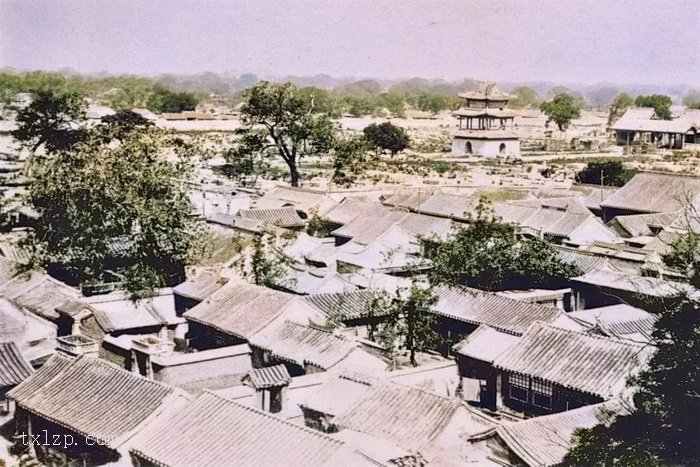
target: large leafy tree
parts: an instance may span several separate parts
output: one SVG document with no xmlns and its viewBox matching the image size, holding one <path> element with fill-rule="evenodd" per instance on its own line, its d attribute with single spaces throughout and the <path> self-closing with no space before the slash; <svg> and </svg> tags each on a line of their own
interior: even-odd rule
<svg viewBox="0 0 700 467">
<path fill-rule="evenodd" d="M 628 382 L 635 390 L 633 406 L 628 414 L 618 416 L 610 426 L 600 424 L 590 429 L 577 430 L 574 437 L 574 446 L 565 458 L 564 465 L 575 466 L 639 466 L 700 465 L 700 368 L 697 363 L 700 358 L 700 304 L 695 300 L 684 299 L 677 307 L 662 313 L 657 323 L 653 336 L 656 351 L 647 369 Z"/>
<path fill-rule="evenodd" d="M 235 159 L 241 158 L 255 161 L 261 156 L 279 157 L 288 167 L 292 186 L 299 186 L 301 177 L 299 165 L 302 158 L 326 153 L 333 147 L 336 129 L 334 124 L 326 114 L 315 112 L 313 101 L 307 92 L 300 93 L 292 83 L 276 84 L 263 81 L 243 92 L 244 103 L 241 109 L 241 127 L 237 133 L 239 137 L 232 150 L 227 153 L 229 162 L 236 164 Z"/>
<path fill-rule="evenodd" d="M 468 226 L 459 228 L 449 241 L 439 244 L 431 256 L 433 263 L 431 274 L 431 284 L 443 283 L 453 285 L 465 285 L 485 290 L 502 290 L 526 287 L 545 287 L 582 273 L 576 266 L 561 262 L 549 243 L 538 239 L 519 238 L 514 227 L 480 213 Z"/>
<path fill-rule="evenodd" d="M 194 94 L 186 92 L 178 92 L 172 91 L 164 86 L 156 85 L 146 101 L 147 109 L 157 112 L 163 113 L 171 112 L 176 113 L 186 111 L 194 111 L 199 100 Z"/>
<path fill-rule="evenodd" d="M 566 131 L 572 120 L 580 117 L 581 103 L 574 97 L 567 93 L 561 93 L 556 95 L 549 101 L 543 102 L 540 106 L 541 111 L 547 116 L 547 124 L 554 122 L 560 131 Z"/>
<path fill-rule="evenodd" d="M 367 169 L 370 159 L 368 152 L 369 148 L 367 142 L 363 137 L 358 136 L 354 136 L 343 139 L 339 139 L 336 143 L 333 152 L 333 172 L 332 179 L 333 183 L 343 186 L 348 186 L 355 182 L 360 175 Z"/>
<path fill-rule="evenodd" d="M 617 95 L 613 100 L 610 106 L 608 121 L 608 125 L 612 125 L 623 116 L 626 111 L 634 104 L 634 100 L 628 94 L 623 92 Z"/>
<path fill-rule="evenodd" d="M 35 263 L 65 275 L 67 279 L 84 284 L 104 281 L 110 271 L 123 276 L 123 287 L 136 296 L 149 293 L 153 288 L 167 285 L 198 253 L 198 231 L 182 180 L 186 177 L 193 148 L 177 136 L 152 128 L 136 128 L 121 133 L 121 141 L 113 140 L 108 143 L 103 128 L 96 128 L 70 149 L 57 151 L 52 157 L 38 161 L 29 200 L 40 215 L 29 241 Z M 178 162 L 170 162 L 174 156 Z"/>
<path fill-rule="evenodd" d="M 373 147 L 385 150 L 389 150 L 392 156 L 407 148 L 410 142 L 410 138 L 404 129 L 389 122 L 379 124 L 372 124 L 364 128 L 363 132 L 366 139 Z"/>
<path fill-rule="evenodd" d="M 617 160 L 596 160 L 588 163 L 587 166 L 577 173 L 575 177 L 576 181 L 580 183 L 590 184 L 614 186 L 618 187 L 622 186 L 633 177 L 636 172 L 635 170 L 625 168 L 621 161 Z"/>
<path fill-rule="evenodd" d="M 654 94 L 652 95 L 640 95 L 635 98 L 634 105 L 638 107 L 646 107 L 653 108 L 657 118 L 665 120 L 670 120 L 672 116 L 670 108 L 672 104 L 672 101 L 670 97 L 665 95 Z"/>
<path fill-rule="evenodd" d="M 421 288 L 413 285 L 407 296 L 403 298 L 399 293 L 390 301 L 388 317 L 378 326 L 377 334 L 380 341 L 390 348 L 401 348 L 410 352 L 410 363 L 417 367 L 416 352 L 434 349 L 440 344 L 440 338 L 436 331 L 436 316 L 431 310 L 432 306 L 437 302 L 437 298 L 429 288 Z"/>
<path fill-rule="evenodd" d="M 17 128 L 13 133 L 14 138 L 34 152 L 44 144 L 48 153 L 70 148 L 82 138 L 82 131 L 79 127 L 85 120 L 87 106 L 82 95 L 73 91 L 60 90 L 47 88 L 39 90 L 33 93 L 33 100 L 30 105 L 19 111 L 16 117 Z"/>
</svg>

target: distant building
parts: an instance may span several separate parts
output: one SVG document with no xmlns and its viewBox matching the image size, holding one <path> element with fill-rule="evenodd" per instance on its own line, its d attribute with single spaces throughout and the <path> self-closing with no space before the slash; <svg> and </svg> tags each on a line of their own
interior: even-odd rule
<svg viewBox="0 0 700 467">
<path fill-rule="evenodd" d="M 458 95 L 466 100 L 466 106 L 452 113 L 459 120 L 457 132 L 453 135 L 452 150 L 453 155 L 476 155 L 486 157 L 503 157 L 520 158 L 520 144 L 519 139 L 514 130 L 514 119 L 516 113 L 506 108 L 507 103 L 513 97 L 499 91 L 495 84 L 482 83 L 476 90 Z"/>
<path fill-rule="evenodd" d="M 700 110 L 687 110 L 677 117 L 671 120 L 663 120 L 655 118 L 653 108 L 630 108 L 611 128 L 615 133 L 617 145 L 627 145 L 639 143 L 646 143 L 669 149 L 678 149 L 697 150 L 700 146 Z"/>
</svg>

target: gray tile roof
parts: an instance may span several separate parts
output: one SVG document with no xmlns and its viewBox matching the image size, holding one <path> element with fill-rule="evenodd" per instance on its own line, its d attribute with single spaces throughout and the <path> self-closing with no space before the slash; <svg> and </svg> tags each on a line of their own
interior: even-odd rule
<svg viewBox="0 0 700 467">
<path fill-rule="evenodd" d="M 269 209 L 253 209 L 239 210 L 234 219 L 235 226 L 235 218 L 239 218 L 258 221 L 274 226 L 286 228 L 295 227 L 303 227 L 306 221 L 300 217 L 297 211 L 294 207 L 285 207 L 287 208 Z"/>
<path fill-rule="evenodd" d="M 372 304 L 378 297 L 378 292 L 375 290 L 366 289 L 349 292 L 317 294 L 304 297 L 304 300 L 311 305 L 320 310 L 331 319 L 341 321 L 359 319 L 367 316 Z M 381 310 L 376 310 L 377 315 L 381 315 Z"/>
<path fill-rule="evenodd" d="M 257 389 L 263 389 L 272 387 L 288 385 L 292 380 L 292 379 L 285 365 L 280 364 L 274 366 L 254 369 L 247 373 L 247 374 L 244 378 L 244 383 L 247 382 L 253 387 Z"/>
<path fill-rule="evenodd" d="M 204 301 L 186 312 L 182 315 L 188 320 L 209 326 L 221 332 L 243 339 L 248 339 L 282 313 L 282 307 L 292 299 L 293 295 L 250 284 L 240 280 L 231 280 Z"/>
<path fill-rule="evenodd" d="M 522 374 L 541 379 L 571 389 L 607 398 L 618 396 L 625 387 L 626 380 L 632 373 L 640 369 L 651 352 L 651 348 L 621 340 L 560 329 L 541 322 L 536 322 L 527 331 L 518 342 L 496 358 L 493 366 L 505 371 Z"/>
<path fill-rule="evenodd" d="M 32 367 L 23 356 L 17 346 L 14 342 L 8 342 L 4 343 L 0 343 L 0 388 L 16 386 L 32 375 L 34 371 Z"/>
<path fill-rule="evenodd" d="M 131 453 L 161 467 L 217 466 L 234 464 L 243 467 L 258 467 L 287 466 L 292 467 L 346 465 L 365 465 L 359 456 L 355 457 L 344 443 L 320 432 L 284 420 L 275 416 L 207 392 L 201 395 L 182 410 L 173 413 L 163 420 L 159 420 L 136 438 Z"/>
<path fill-rule="evenodd" d="M 44 274 L 36 272 L 32 272 L 27 275 L 19 276 L 0 286 L 0 295 L 16 305 L 48 319 L 56 319 L 60 315 L 54 310 L 70 299 L 76 299 L 80 297 L 80 292 Z"/>
<path fill-rule="evenodd" d="M 218 274 L 211 272 L 203 272 L 174 287 L 173 292 L 178 295 L 184 297 L 200 301 L 204 300 L 228 282 L 228 279 L 222 277 Z"/>
<path fill-rule="evenodd" d="M 167 398 L 174 393 L 174 389 L 163 384 L 122 369 L 101 359 L 89 357 L 83 357 L 73 360 L 53 359 L 9 394 L 21 408 L 81 435 L 103 438 L 108 435 L 116 438 L 107 441 L 110 447 L 117 448 L 133 430 L 161 409 Z"/>
<path fill-rule="evenodd" d="M 501 438 L 511 451 L 527 465 L 533 467 L 547 467 L 560 465 L 572 446 L 572 435 L 576 429 L 585 428 L 591 428 L 599 424 L 609 424 L 619 414 L 628 413 L 617 399 L 602 403 L 583 407 L 560 413 L 533 418 L 518 422 L 501 424 L 496 431 L 496 435 Z"/>
<path fill-rule="evenodd" d="M 452 287 L 441 286 L 434 289 L 439 301 L 433 306 L 433 310 L 436 314 L 457 320 L 477 325 L 487 325 L 499 331 L 514 335 L 521 335 L 536 321 L 552 322 L 564 314 L 558 308 L 508 298 L 497 294 L 464 287 Z"/>
<path fill-rule="evenodd" d="M 250 344 L 268 351 L 278 358 L 295 363 L 301 366 L 312 364 L 322 369 L 329 369 L 347 357 L 358 346 L 355 342 L 342 336 L 289 321 L 280 321 L 265 328 L 250 339 Z"/>
<path fill-rule="evenodd" d="M 684 198 L 686 193 L 690 194 L 692 202 L 697 200 L 700 193 L 700 178 L 696 177 L 676 174 L 648 173 L 637 174 L 621 188 L 599 205 L 604 208 L 615 208 L 646 213 L 661 213 L 681 210 L 684 206 Z"/>
</svg>

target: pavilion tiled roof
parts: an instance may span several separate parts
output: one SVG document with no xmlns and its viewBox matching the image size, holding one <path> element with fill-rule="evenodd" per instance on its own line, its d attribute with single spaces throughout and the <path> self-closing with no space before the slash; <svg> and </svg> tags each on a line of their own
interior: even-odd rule
<svg viewBox="0 0 700 467">
<path fill-rule="evenodd" d="M 494 367 L 509 372 L 517 373 L 540 379 L 571 389 L 599 396 L 605 399 L 619 395 L 624 388 L 628 377 L 643 366 L 651 352 L 650 348 L 627 341 L 571 331 L 557 328 L 542 322 L 536 322 L 525 332 L 520 341 L 498 356 L 493 363 Z"/>
<path fill-rule="evenodd" d="M 240 467 L 275 466 L 304 467 L 308 466 L 363 465 L 362 458 L 353 454 L 344 443 L 318 431 L 286 421 L 271 414 L 226 399 L 206 391 L 182 410 L 156 422 L 138 435 L 131 450 L 132 454 L 157 466 L 166 467 L 214 466 L 234 463 Z"/>
<path fill-rule="evenodd" d="M 244 382 L 249 382 L 251 386 L 257 389 L 262 389 L 279 386 L 288 385 L 292 380 L 292 379 L 285 365 L 281 364 L 268 367 L 256 368 L 248 372 L 244 378 Z"/>
<path fill-rule="evenodd" d="M 643 213 L 661 213 L 675 211 L 679 211 L 684 208 L 685 196 L 689 194 L 689 203 L 697 202 L 700 191 L 700 178 L 686 175 L 643 172 L 637 174 L 621 188 L 599 205 L 604 208 L 612 208 L 628 210 Z"/>
<path fill-rule="evenodd" d="M 465 287 L 456 287 L 438 286 L 435 291 L 438 301 L 432 308 L 435 314 L 476 325 L 487 325 L 499 331 L 514 335 L 522 335 L 535 321 L 553 322 L 563 314 L 562 310 L 552 307 L 513 299 L 496 294 Z"/>
<path fill-rule="evenodd" d="M 186 312 L 182 315 L 188 320 L 209 326 L 221 332 L 243 339 L 248 339 L 282 313 L 283 307 L 294 296 L 289 294 L 277 291 L 264 287 L 250 284 L 240 280 L 231 280 L 204 301 Z"/>
<path fill-rule="evenodd" d="M 250 339 L 250 344 L 268 351 L 277 357 L 303 366 L 308 363 L 317 366 L 322 369 L 329 369 L 344 359 L 357 347 L 356 343 L 342 336 L 289 321 L 280 321 L 265 328 Z"/>
<path fill-rule="evenodd" d="M 19 384 L 32 375 L 34 371 L 32 367 L 23 356 L 17 346 L 14 342 L 7 342 L 5 343 L 0 343 L 0 387 L 11 387 Z"/>
<path fill-rule="evenodd" d="M 609 425 L 617 415 L 628 413 L 622 404 L 616 399 L 598 404 L 591 405 L 555 414 L 532 418 L 521 421 L 501 424 L 496 430 L 496 435 L 501 438 L 511 451 L 527 465 L 531 467 L 551 467 L 560 465 L 572 446 L 572 435 L 576 429 L 591 428 L 599 424 Z"/>
<path fill-rule="evenodd" d="M 47 362 L 48 368 L 43 367 L 23 383 L 8 394 L 16 402 L 18 407 L 84 436 L 93 436 L 103 440 L 107 435 L 115 437 L 106 440 L 110 448 L 118 448 L 130 433 L 155 414 L 175 391 L 172 387 L 122 369 L 101 359 L 89 357 L 83 357 L 73 360 L 52 360 Z"/>
<path fill-rule="evenodd" d="M 302 227 L 307 223 L 299 215 L 297 211 L 294 207 L 286 207 L 275 209 L 251 209 L 239 210 L 235 217 L 257 221 L 274 226 L 286 228 L 297 227 Z"/>
</svg>

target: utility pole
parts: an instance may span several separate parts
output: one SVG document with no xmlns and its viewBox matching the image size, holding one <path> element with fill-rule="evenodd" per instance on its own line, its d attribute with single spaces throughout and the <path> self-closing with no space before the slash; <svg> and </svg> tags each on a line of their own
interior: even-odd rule
<svg viewBox="0 0 700 467">
<path fill-rule="evenodd" d="M 604 178 L 605 178 L 603 169 L 601 169 L 600 174 L 600 184 L 601 188 L 600 195 L 600 201 L 602 204 L 603 200 L 603 194 Z"/>
</svg>

